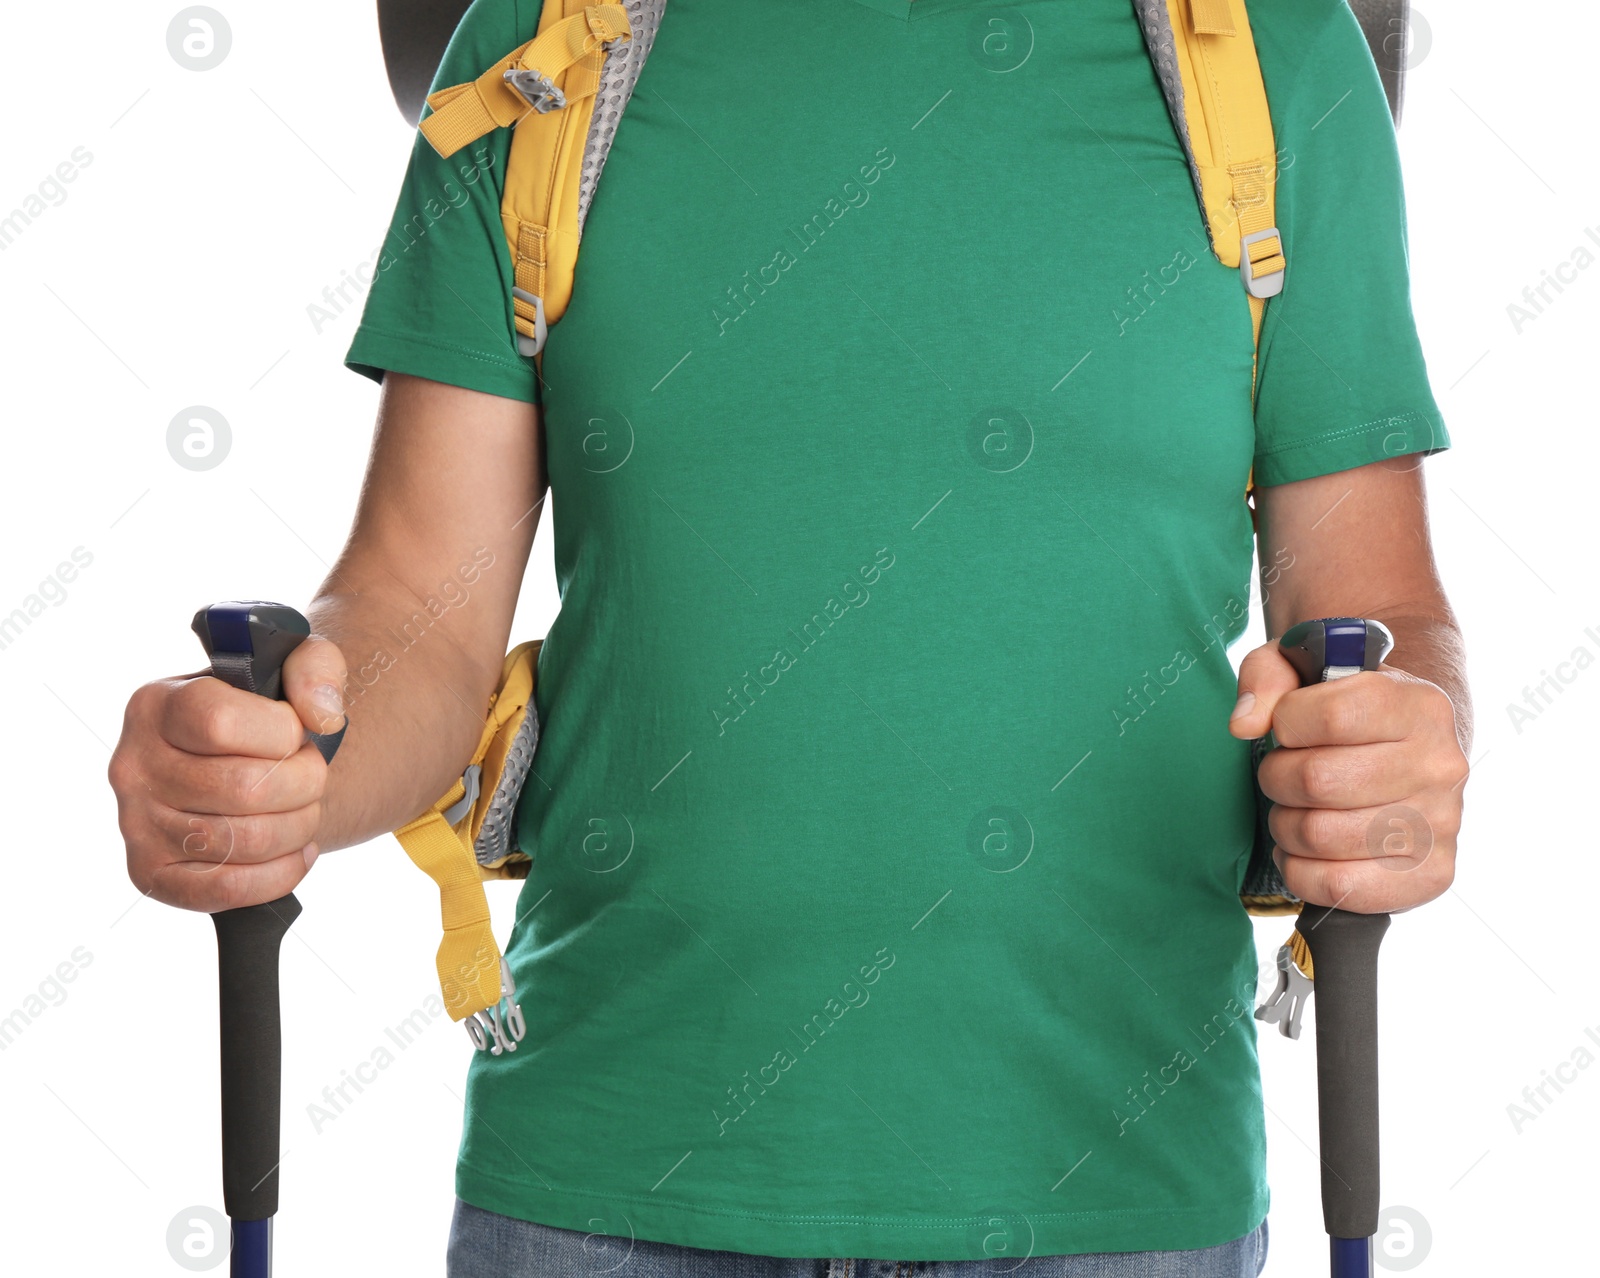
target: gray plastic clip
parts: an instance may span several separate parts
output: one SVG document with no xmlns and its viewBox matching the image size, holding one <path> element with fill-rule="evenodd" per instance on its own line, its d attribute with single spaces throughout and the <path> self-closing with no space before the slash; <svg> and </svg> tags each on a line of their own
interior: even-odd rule
<svg viewBox="0 0 1600 1278">
<path fill-rule="evenodd" d="M 1282 291 L 1285 271 L 1281 268 L 1268 274 L 1258 277 L 1253 274 L 1253 264 L 1248 250 L 1251 245 L 1270 238 L 1280 238 L 1277 227 L 1273 227 L 1245 235 L 1241 239 L 1240 264 L 1240 274 L 1249 295 L 1256 298 L 1264 299 L 1276 296 Z"/>
<path fill-rule="evenodd" d="M 1303 974 L 1294 962 L 1290 945 L 1285 944 L 1277 951 L 1276 964 L 1279 974 L 1275 990 L 1254 1012 L 1255 1019 L 1269 1023 L 1278 1023 L 1282 1036 L 1299 1039 L 1303 1013 L 1311 995 L 1314 991 L 1314 982 Z"/>
<path fill-rule="evenodd" d="M 447 823 L 453 827 L 467 815 L 480 793 L 481 765 L 474 764 L 469 766 L 462 776 L 464 791 L 462 798 L 445 810 L 442 814 Z"/>
<path fill-rule="evenodd" d="M 520 354 L 531 357 L 539 354 L 545 343 L 548 331 L 543 299 L 517 287 L 513 287 L 513 297 L 535 307 L 535 336 L 530 339 L 517 332 L 517 347 Z"/>
<path fill-rule="evenodd" d="M 516 986 L 506 959 L 502 955 L 500 962 L 502 997 L 496 1005 L 467 1017 L 463 1024 L 476 1050 L 487 1050 L 492 1055 L 498 1056 L 507 1051 L 515 1051 L 518 1043 L 526 1036 L 526 1022 L 521 1008 L 516 999 Z"/>
<path fill-rule="evenodd" d="M 566 107 L 567 100 L 562 90 L 547 76 L 535 69 L 512 67 L 504 72 L 503 79 L 532 109 L 542 114 Z"/>
</svg>

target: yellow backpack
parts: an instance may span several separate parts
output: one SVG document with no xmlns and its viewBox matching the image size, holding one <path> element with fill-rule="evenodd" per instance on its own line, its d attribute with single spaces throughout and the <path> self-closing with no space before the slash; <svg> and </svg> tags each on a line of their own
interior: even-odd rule
<svg viewBox="0 0 1600 1278">
<path fill-rule="evenodd" d="M 426 811 L 394 832 L 410 859 L 434 880 L 440 891 L 443 937 L 435 958 L 444 1005 L 453 1020 L 464 1021 L 476 1047 L 498 1054 L 515 1048 L 526 1032 L 511 973 L 493 934 L 483 881 L 501 878 L 526 879 L 531 859 L 515 845 L 516 805 L 538 744 L 539 722 L 533 694 L 540 640 L 516 646 L 505 658 L 499 686 L 491 696 L 479 742 L 461 778 Z"/>
<path fill-rule="evenodd" d="M 443 157 L 501 127 L 513 130 L 500 213 L 513 267 L 514 319 L 518 349 L 540 365 L 549 327 L 560 319 L 570 301 L 583 221 L 612 137 L 662 19 L 666 0 L 629 0 L 627 5 L 545 0 L 535 38 L 512 50 L 472 81 L 431 93 L 419 130 Z M 1222 265 L 1239 270 L 1258 346 L 1267 299 L 1281 291 L 1285 270 L 1284 245 L 1275 223 L 1276 152 L 1271 117 L 1244 0 L 1131 0 L 1158 80 L 1186 155 L 1213 252 Z M 476 1046 L 497 1053 L 514 1049 L 524 1030 L 511 976 L 490 928 L 483 879 L 527 876 L 529 858 L 516 847 L 512 817 L 538 731 L 532 700 L 538 642 L 521 644 L 508 655 L 500 688 L 491 700 L 482 740 L 461 781 L 421 816 L 395 832 L 406 852 L 440 887 L 444 929 L 437 968 L 450 1017 L 465 1021 Z M 1258 841 L 1241 898 L 1252 913 L 1294 913 L 1301 903 L 1284 892 L 1267 846 Z"/>
</svg>

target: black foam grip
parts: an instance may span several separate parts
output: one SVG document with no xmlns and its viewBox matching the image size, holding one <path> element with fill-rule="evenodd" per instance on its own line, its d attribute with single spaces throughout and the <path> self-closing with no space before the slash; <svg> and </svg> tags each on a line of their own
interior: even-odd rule
<svg viewBox="0 0 1600 1278">
<path fill-rule="evenodd" d="M 302 908 L 291 893 L 274 901 L 212 914 L 218 941 L 221 1088 L 224 1200 L 228 1215 L 235 1220 L 258 1220 L 272 1217 L 277 1211 L 281 1074 L 278 959 L 281 941 Z"/>
<path fill-rule="evenodd" d="M 281 1044 L 279 954 L 282 939 L 302 910 L 299 901 L 290 893 L 276 900 L 212 914 L 218 941 L 222 1151 L 225 1208 L 233 1220 L 257 1221 L 274 1217 L 278 1206 L 281 1088 Z M 289 654 L 310 634 L 309 623 L 297 611 L 282 605 L 258 601 L 215 606 L 220 610 L 249 615 L 248 640 L 235 627 L 227 636 L 233 647 L 218 652 L 209 609 L 200 609 L 192 626 L 211 660 L 212 674 L 230 685 L 278 700 L 283 699 L 282 667 Z M 310 738 L 330 763 L 346 729 Z"/>
<path fill-rule="evenodd" d="M 1387 914 L 1361 914 L 1306 904 L 1295 925 L 1311 949 L 1315 985 L 1316 1033 L 1322 1197 L 1326 1231 L 1335 1238 L 1368 1238 L 1378 1227 L 1380 1158 L 1377 989 L 1377 964 L 1380 945 L 1391 920 Z"/>
</svg>

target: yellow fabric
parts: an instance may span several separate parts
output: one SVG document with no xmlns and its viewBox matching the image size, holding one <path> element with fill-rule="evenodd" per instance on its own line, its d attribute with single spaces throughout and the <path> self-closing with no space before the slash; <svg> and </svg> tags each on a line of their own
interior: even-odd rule
<svg viewBox="0 0 1600 1278">
<path fill-rule="evenodd" d="M 1222 265 L 1238 268 L 1245 236 L 1275 227 L 1276 148 L 1269 107 L 1244 0 L 1167 0 L 1181 81 L 1191 154 L 1200 179 L 1202 204 L 1213 250 Z M 1256 280 L 1285 268 L 1282 239 L 1274 234 L 1248 247 L 1249 272 Z M 1253 334 L 1252 403 L 1257 385 L 1257 364 L 1266 300 L 1247 294 Z M 1253 489 L 1253 472 L 1246 486 L 1247 501 Z"/>
<path fill-rule="evenodd" d="M 515 287 L 543 301 L 546 323 L 551 325 L 562 316 L 570 299 L 578 251 L 578 195 L 582 156 L 606 50 L 596 43 L 557 74 L 547 71 L 566 95 L 567 107 L 544 115 L 531 113 L 518 123 L 513 135 L 502 204 L 502 222 L 512 257 Z M 545 0 L 536 42 L 590 11 L 574 0 Z M 529 339 L 535 335 L 535 305 L 520 298 L 514 300 L 516 329 Z M 625 10 L 619 5 L 608 6 L 607 29 L 615 33 L 612 38 L 632 38 Z"/>
<path fill-rule="evenodd" d="M 575 6 L 554 22 L 561 0 L 554 0 L 542 13 L 539 34 L 494 64 L 476 80 L 437 91 L 426 99 L 432 112 L 418 127 L 441 155 L 447 157 L 497 127 L 513 126 L 526 115 L 538 115 L 504 79 L 505 72 L 512 68 L 536 70 L 567 91 L 562 75 L 571 67 L 596 57 L 602 43 L 631 34 L 625 10 L 621 4 Z"/>
<path fill-rule="evenodd" d="M 1236 31 L 1231 11 L 1227 0 L 1192 0 L 1193 28 L 1197 33 L 1233 36 Z"/>
<path fill-rule="evenodd" d="M 1241 894 L 1240 899 L 1249 914 L 1264 917 L 1294 915 L 1301 912 L 1302 903 L 1281 895 L 1270 895 L 1253 896 Z"/>
<path fill-rule="evenodd" d="M 534 678 L 540 641 L 529 641 L 515 647 L 504 659 L 500 684 L 490 698 L 479 744 L 463 769 L 476 763 L 481 769 L 478 798 L 452 827 L 443 814 L 465 795 L 463 783 L 458 779 L 429 809 L 393 833 L 411 860 L 439 886 L 443 936 L 435 958 L 444 1004 L 452 1019 L 459 1021 L 501 1000 L 500 949 L 492 932 L 484 878 L 519 877 L 513 861 L 527 862 L 525 854 L 513 853 L 490 867 L 480 866 L 473 850 L 506 764 L 509 750 L 533 702 Z"/>
<path fill-rule="evenodd" d="M 436 882 L 440 891 L 443 935 L 435 960 L 445 1006 L 452 1020 L 459 1021 L 500 1001 L 499 949 L 493 935 L 483 881 L 460 838 L 437 811 L 430 811 L 394 833 L 413 862 Z M 462 787 L 457 783 L 454 796 L 459 799 Z"/>
<path fill-rule="evenodd" d="M 1275 145 L 1271 118 L 1244 0 L 1167 0 L 1182 83 L 1191 152 L 1200 177 L 1202 200 L 1214 251 L 1224 266 L 1239 266 L 1241 237 L 1274 226 Z M 1252 271 L 1258 278 L 1282 264 L 1282 245 L 1275 237 L 1251 248 Z M 1233 32 L 1218 33 L 1217 9 L 1227 8 Z"/>
<path fill-rule="evenodd" d="M 591 5 L 572 0 L 545 0 L 536 37 L 498 61 L 474 81 L 441 90 L 427 98 L 433 112 L 419 126 L 439 153 L 447 156 L 496 127 L 514 127 L 502 204 L 502 222 L 513 264 L 513 283 L 518 290 L 542 300 L 547 324 L 562 316 L 570 298 L 578 250 L 577 205 L 582 156 L 608 42 L 633 36 L 624 6 L 617 4 Z M 535 69 L 562 90 L 567 105 L 547 112 L 534 111 L 503 79 L 507 69 Z M 531 340 L 536 334 L 537 304 L 517 296 L 512 302 L 517 333 Z"/>
<path fill-rule="evenodd" d="M 1314 980 L 1314 969 L 1312 955 L 1308 942 L 1297 928 L 1292 930 L 1288 943 L 1290 947 L 1292 959 L 1305 977 Z"/>
</svg>

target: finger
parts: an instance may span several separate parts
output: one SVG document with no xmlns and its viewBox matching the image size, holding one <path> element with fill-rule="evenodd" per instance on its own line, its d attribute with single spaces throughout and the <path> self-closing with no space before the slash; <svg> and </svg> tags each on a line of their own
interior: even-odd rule
<svg viewBox="0 0 1600 1278">
<path fill-rule="evenodd" d="M 294 811 L 252 815 L 205 814 L 161 808 L 152 816 L 144 848 L 150 856 L 163 855 L 168 862 L 193 861 L 212 863 L 258 864 L 300 849 L 314 838 L 322 817 L 322 804 L 314 802 Z"/>
<path fill-rule="evenodd" d="M 1387 913 L 1413 908 L 1442 894 L 1453 880 L 1453 866 L 1447 857 L 1434 855 L 1410 871 L 1395 872 L 1373 862 L 1353 862 L 1300 857 L 1275 849 L 1273 854 L 1288 890 L 1303 901 L 1357 913 Z"/>
<path fill-rule="evenodd" d="M 147 773 L 153 796 L 167 807 L 183 812 L 233 817 L 297 811 L 320 798 L 326 787 L 326 764 L 312 743 L 303 740 L 287 758 L 275 759 L 238 756 L 221 757 L 187 753 L 161 745 Z"/>
<path fill-rule="evenodd" d="M 194 755 L 245 756 L 276 760 L 297 752 L 304 739 L 304 726 L 290 706 L 234 687 L 206 674 L 186 681 L 175 681 L 171 695 L 164 699 L 156 727 L 162 739 L 176 749 Z"/>
<path fill-rule="evenodd" d="M 1238 682 L 1239 697 L 1230 719 L 1229 730 L 1236 738 L 1255 739 L 1265 736 L 1271 727 L 1277 705 L 1285 696 L 1299 688 L 1299 675 L 1273 642 L 1263 645 L 1248 653 L 1241 664 Z"/>
<path fill-rule="evenodd" d="M 293 890 L 305 876 L 317 854 L 314 844 L 258 865 L 177 863 L 158 868 L 143 890 L 162 902 L 180 908 L 209 912 L 215 912 L 275 900 Z"/>
<path fill-rule="evenodd" d="M 1404 743 L 1386 742 L 1373 745 L 1311 747 L 1292 749 L 1283 747 L 1267 752 L 1256 773 L 1263 793 L 1275 803 L 1296 808 L 1356 809 L 1398 802 L 1432 788 L 1429 762 Z"/>
<path fill-rule="evenodd" d="M 343 692 L 349 675 L 340 647 L 328 640 L 314 636 L 302 642 L 290 655 L 284 664 L 283 677 L 286 698 L 306 727 L 319 734 L 336 732 L 345 722 L 345 710 Z"/>
<path fill-rule="evenodd" d="M 1347 810 L 1272 807 L 1268 820 L 1274 844 L 1284 852 L 1294 856 L 1322 860 L 1374 862 L 1390 872 L 1408 872 L 1423 864 L 1434 852 L 1441 836 L 1453 839 L 1453 831 L 1439 828 L 1416 808 L 1403 804 Z"/>
<path fill-rule="evenodd" d="M 1295 747 L 1362 744 L 1405 740 L 1421 726 L 1425 714 L 1417 699 L 1417 683 L 1394 674 L 1372 671 L 1299 689 L 1278 704 L 1271 728 L 1280 745 Z"/>
</svg>

